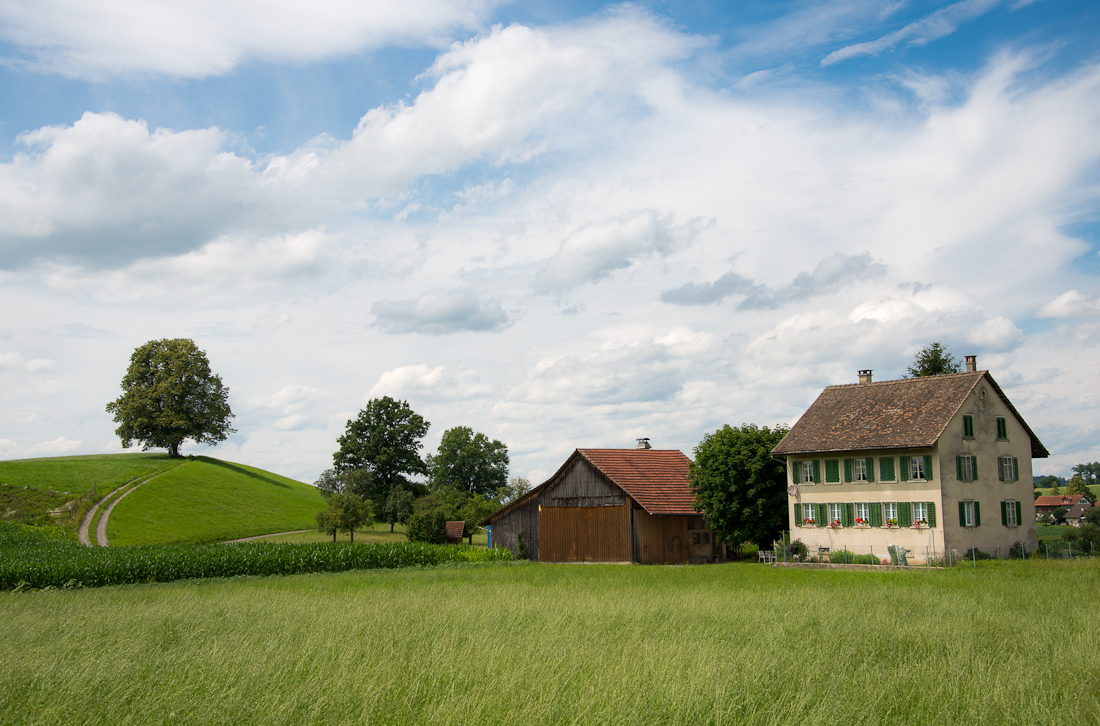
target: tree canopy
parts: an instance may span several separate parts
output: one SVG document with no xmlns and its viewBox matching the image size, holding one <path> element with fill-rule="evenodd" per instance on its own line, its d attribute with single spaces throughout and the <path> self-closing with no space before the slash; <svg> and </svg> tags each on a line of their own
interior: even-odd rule
<svg viewBox="0 0 1100 726">
<path fill-rule="evenodd" d="M 491 497 L 508 485 L 508 474 L 509 458 L 507 446 L 498 440 L 491 440 L 483 434 L 473 432 L 470 427 L 460 426 L 447 430 L 443 435 L 437 454 L 428 457 L 432 490 L 458 490 Z"/>
<path fill-rule="evenodd" d="M 772 429 L 744 423 L 739 429 L 727 425 L 712 434 L 707 434 L 694 450 L 695 456 L 690 475 L 697 508 L 704 513 L 708 525 L 715 533 L 717 538 L 729 546 L 749 541 L 761 544 L 769 543 L 779 535 L 788 521 L 786 465 L 771 457 L 771 451 L 788 432 L 784 425 Z"/>
<path fill-rule="evenodd" d="M 129 367 L 121 382 L 124 394 L 106 406 L 106 412 L 114 414 L 113 421 L 120 424 L 116 431 L 124 448 L 129 448 L 135 441 L 141 443 L 144 449 L 167 448 L 171 457 L 178 457 L 181 444 L 186 440 L 213 445 L 235 432 L 229 422 L 234 416 L 228 403 L 228 388 L 224 387 L 220 377 L 212 373 L 206 355 L 190 339 L 162 339 L 149 342 L 137 348 L 131 356 Z"/>
<path fill-rule="evenodd" d="M 391 525 L 391 534 L 396 523 L 405 523 L 412 514 L 414 498 L 412 493 L 402 487 L 395 487 L 390 493 L 383 507 L 383 513 L 384 521 Z"/>
<path fill-rule="evenodd" d="M 1100 462 L 1092 462 L 1088 463 L 1078 464 L 1072 467 L 1072 470 L 1083 480 L 1086 485 L 1091 486 L 1100 484 Z"/>
<path fill-rule="evenodd" d="M 336 471 L 343 474 L 358 472 L 360 477 L 369 472 L 369 482 L 363 476 L 363 483 L 355 488 L 360 495 L 384 503 L 393 489 L 399 485 L 411 490 L 416 488 L 405 476 L 412 474 L 426 474 L 428 470 L 419 453 L 430 424 L 412 410 L 407 401 L 397 401 L 387 395 L 369 401 L 356 418 L 347 422 L 345 433 L 338 439 L 339 449 L 333 456 Z"/>
<path fill-rule="evenodd" d="M 351 541 L 354 542 L 354 529 L 371 524 L 373 504 L 370 500 L 363 500 L 354 494 L 347 494 L 335 493 L 325 495 L 330 508 L 317 513 L 316 518 L 319 530 L 332 534 L 335 542 L 337 531 L 345 531 L 349 533 Z"/>
<path fill-rule="evenodd" d="M 1068 495 L 1082 495 L 1091 502 L 1094 498 L 1092 492 L 1080 474 L 1072 476 L 1067 484 L 1065 492 Z"/>
<path fill-rule="evenodd" d="M 908 377 L 913 378 L 961 372 L 962 368 L 961 364 L 951 353 L 948 347 L 939 342 L 933 342 L 923 347 L 915 356 L 912 363 L 907 369 Z"/>
</svg>

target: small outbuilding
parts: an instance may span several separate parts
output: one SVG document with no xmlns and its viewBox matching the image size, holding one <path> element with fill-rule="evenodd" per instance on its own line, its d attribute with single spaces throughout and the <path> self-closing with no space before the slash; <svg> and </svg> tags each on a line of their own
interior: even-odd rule
<svg viewBox="0 0 1100 726">
<path fill-rule="evenodd" d="M 448 543 L 457 545 L 462 544 L 463 538 L 468 538 L 470 544 L 472 544 L 472 534 L 467 527 L 465 521 L 460 520 L 458 521 L 446 521 L 446 530 Z"/>
<path fill-rule="evenodd" d="M 706 526 L 703 515 L 695 507 L 689 480 L 690 460 L 679 450 L 656 450 L 641 442 L 636 449 L 577 449 L 551 478 L 478 524 L 489 529 L 489 545 L 518 551 L 521 538 L 528 559 L 546 562 L 631 562 L 643 564 L 705 563 L 726 560 L 726 552 Z"/>
</svg>

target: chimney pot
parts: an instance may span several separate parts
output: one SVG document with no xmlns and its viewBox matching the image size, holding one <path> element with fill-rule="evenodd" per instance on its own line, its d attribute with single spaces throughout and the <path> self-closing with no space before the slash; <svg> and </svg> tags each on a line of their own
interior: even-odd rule
<svg viewBox="0 0 1100 726">
<path fill-rule="evenodd" d="M 864 369 L 859 371 L 859 383 L 861 384 L 872 383 L 872 369 Z"/>
<path fill-rule="evenodd" d="M 651 448 L 648 437 L 644 437 L 642 438 L 638 438 L 636 448 L 639 449 L 645 449 L 647 450 Z"/>
<path fill-rule="evenodd" d="M 966 355 L 965 360 L 966 372 L 971 373 L 977 371 L 976 355 Z"/>
</svg>

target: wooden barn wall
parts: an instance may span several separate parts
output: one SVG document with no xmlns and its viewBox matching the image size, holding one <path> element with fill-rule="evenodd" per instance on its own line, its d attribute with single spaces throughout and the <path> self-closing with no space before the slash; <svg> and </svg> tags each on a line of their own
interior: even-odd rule
<svg viewBox="0 0 1100 726">
<path fill-rule="evenodd" d="M 620 506 L 626 504 L 626 498 L 622 490 L 609 482 L 587 460 L 579 459 L 563 475 L 561 480 L 540 495 L 539 501 L 543 508 L 550 507 L 589 507 Z"/>
<path fill-rule="evenodd" d="M 689 529 L 695 517 L 678 515 L 651 515 L 642 509 L 633 509 L 634 544 L 634 561 L 644 564 L 675 564 L 688 562 L 690 555 L 690 538 Z"/>
<path fill-rule="evenodd" d="M 575 507 L 543 507 L 540 513 L 540 560 L 546 562 L 629 562 L 631 558 L 630 513 L 629 505 L 625 503 L 619 506 Z"/>
<path fill-rule="evenodd" d="M 517 507 L 492 521 L 492 546 L 497 547 L 505 547 L 515 552 L 516 544 L 516 532 L 522 530 L 528 558 L 536 561 L 540 558 L 539 515 L 537 498 L 532 498 L 530 502 Z"/>
</svg>

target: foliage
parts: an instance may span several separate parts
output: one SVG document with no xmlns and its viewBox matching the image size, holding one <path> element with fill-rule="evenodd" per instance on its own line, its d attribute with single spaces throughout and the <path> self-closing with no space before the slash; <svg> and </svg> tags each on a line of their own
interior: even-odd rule
<svg viewBox="0 0 1100 726">
<path fill-rule="evenodd" d="M 1100 552 L 1100 527 L 1090 523 L 1077 527 L 1069 527 L 1062 535 L 1064 540 L 1068 543 L 1073 543 L 1074 554 L 1088 554 Z"/>
<path fill-rule="evenodd" d="M 787 523 L 786 466 L 772 457 L 771 452 L 788 431 L 783 425 L 772 429 L 745 423 L 737 429 L 727 425 L 712 434 L 706 434 L 700 444 L 694 448 L 695 459 L 691 466 L 691 480 L 697 508 L 704 513 L 709 527 L 716 532 L 717 538 L 729 546 L 745 541 L 768 542 L 776 539 Z"/>
<path fill-rule="evenodd" d="M 406 475 L 427 473 L 427 466 L 420 456 L 419 451 L 430 424 L 412 410 L 407 401 L 397 401 L 388 396 L 370 400 L 354 419 L 348 421 L 343 435 L 338 439 L 339 449 L 333 456 L 335 469 L 344 474 L 355 471 L 370 472 L 369 480 L 365 476 L 356 484 L 356 491 L 363 497 L 384 503 L 395 486 L 413 489 Z"/>
<path fill-rule="evenodd" d="M 1051 475 L 1039 477 L 1034 477 L 1034 486 L 1037 488 L 1058 488 L 1063 481 L 1063 478 Z"/>
<path fill-rule="evenodd" d="M 1085 510 L 1083 517 L 1088 524 L 1100 527 L 1100 506 L 1094 505 Z"/>
<path fill-rule="evenodd" d="M 1077 464 L 1071 468 L 1088 486 L 1100 485 L 1100 462 L 1089 462 L 1091 463 Z"/>
<path fill-rule="evenodd" d="M 1074 475 L 1067 484 L 1065 493 L 1070 496 L 1077 495 L 1081 495 L 1091 502 L 1093 499 L 1093 495 L 1089 487 L 1081 475 Z"/>
<path fill-rule="evenodd" d="M 1051 512 L 1051 517 L 1054 522 L 1062 522 L 1068 510 L 1063 507 L 1059 507 Z"/>
<path fill-rule="evenodd" d="M 162 339 L 149 342 L 137 348 L 131 356 L 130 365 L 121 383 L 124 394 L 106 406 L 106 412 L 114 414 L 114 422 L 120 424 L 116 431 L 124 448 L 129 448 L 136 440 L 146 451 L 150 448 L 167 448 L 171 457 L 179 457 L 179 446 L 187 439 L 213 445 L 235 432 L 229 425 L 234 416 L 227 401 L 229 390 L 223 386 L 220 377 L 212 373 L 206 355 L 190 339 Z"/>
<path fill-rule="evenodd" d="M 495 499 L 503 506 L 506 505 L 521 497 L 530 491 L 532 487 L 529 479 L 524 477 L 514 477 L 509 480 L 507 485 L 497 490 Z"/>
<path fill-rule="evenodd" d="M 259 542 L 229 545 L 203 545 L 197 546 L 153 545 L 126 547 L 88 548 L 50 534 L 43 529 L 0 521 L 0 590 L 10 590 L 23 583 L 23 587 L 95 587 L 109 585 L 245 575 L 285 575 L 303 573 L 438 565 L 447 562 L 482 562 L 510 560 L 510 553 L 485 548 L 445 547 L 411 543 L 365 544 L 278 544 Z"/>
<path fill-rule="evenodd" d="M 385 501 L 383 509 L 383 520 L 390 525 L 390 531 L 393 532 L 395 523 L 405 524 L 413 511 L 413 494 L 402 487 L 395 487 Z"/>
<path fill-rule="evenodd" d="M 354 542 L 354 529 L 363 526 L 368 526 L 372 523 L 373 505 L 370 500 L 361 500 L 357 494 L 339 494 L 335 493 L 327 495 L 328 509 L 317 513 L 316 518 L 319 530 L 331 534 L 335 543 L 337 531 L 341 531 L 349 533 L 351 541 Z"/>
<path fill-rule="evenodd" d="M 447 544 L 446 524 L 447 520 L 441 511 L 433 512 L 419 512 L 410 516 L 406 524 L 406 535 L 409 541 L 431 544 Z"/>
<path fill-rule="evenodd" d="M 956 373 L 962 371 L 962 366 L 949 351 L 948 347 L 939 342 L 933 342 L 923 347 L 915 356 L 912 363 L 907 369 L 907 377 L 911 378 L 945 374 Z"/>
<path fill-rule="evenodd" d="M 427 457 L 432 490 L 456 490 L 491 496 L 507 485 L 509 460 L 507 446 L 498 440 L 491 440 L 482 433 L 475 433 L 469 427 L 459 426 L 447 430 L 443 435 L 436 454 Z"/>
<path fill-rule="evenodd" d="M 529 557 L 523 529 L 516 530 L 516 545 L 514 554 L 515 560 L 527 560 Z"/>
<path fill-rule="evenodd" d="M 856 554 L 843 548 L 829 552 L 829 562 L 833 564 L 852 564 L 875 565 L 881 564 L 879 557 L 871 553 Z"/>
<path fill-rule="evenodd" d="M 499 509 L 500 505 L 496 500 L 487 498 L 483 495 L 459 490 L 436 490 L 416 499 L 413 505 L 415 513 L 440 513 L 446 521 L 464 520 L 472 532 L 478 523 Z"/>
</svg>

